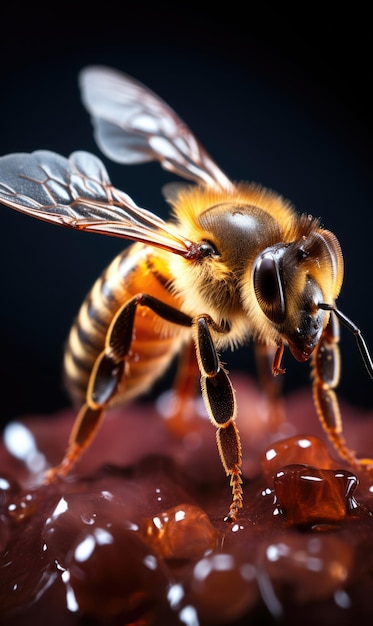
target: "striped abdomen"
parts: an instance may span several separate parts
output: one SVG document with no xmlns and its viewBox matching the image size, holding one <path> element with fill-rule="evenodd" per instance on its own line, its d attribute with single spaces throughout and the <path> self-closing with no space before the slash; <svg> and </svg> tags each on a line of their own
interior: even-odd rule
<svg viewBox="0 0 373 626">
<path fill-rule="evenodd" d="M 74 402 L 80 403 L 84 402 L 89 379 L 96 359 L 104 348 L 107 331 L 117 311 L 130 299 L 140 293 L 150 294 L 163 302 L 179 308 L 181 303 L 171 293 L 169 287 L 170 277 L 166 262 L 168 254 L 139 244 L 135 244 L 117 256 L 96 282 L 83 303 L 71 331 L 66 345 L 64 362 L 66 386 Z M 147 307 L 139 306 L 136 312 L 131 349 L 127 358 L 123 377 L 111 404 L 124 402 L 148 390 L 154 381 L 161 376 L 183 343 L 190 335 L 190 329 L 166 322 Z"/>
</svg>

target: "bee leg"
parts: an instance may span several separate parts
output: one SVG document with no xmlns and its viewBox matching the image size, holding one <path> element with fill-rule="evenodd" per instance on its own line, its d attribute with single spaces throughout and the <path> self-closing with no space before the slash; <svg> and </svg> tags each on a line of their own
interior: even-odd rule
<svg viewBox="0 0 373 626">
<path fill-rule="evenodd" d="M 75 420 L 73 429 L 70 435 L 68 447 L 63 459 L 60 464 L 47 470 L 45 477 L 47 483 L 53 482 L 59 477 L 66 476 L 70 471 L 72 467 L 79 458 L 84 450 L 88 447 L 98 427 L 105 407 L 101 407 L 96 409 L 91 408 L 86 402 L 81 408 Z"/>
<path fill-rule="evenodd" d="M 226 520 L 234 521 L 243 503 L 241 468 L 242 461 L 240 437 L 235 421 L 236 413 L 236 404 L 234 391 L 228 375 L 221 365 L 211 334 L 210 327 L 222 333 L 222 329 L 218 327 L 208 315 L 199 316 L 194 325 L 194 335 L 198 362 L 201 374 L 201 385 L 203 397 L 207 411 L 212 422 L 217 429 L 216 437 L 219 454 L 226 474 L 230 476 L 230 481 L 233 499 Z"/>
<path fill-rule="evenodd" d="M 255 344 L 255 350 L 256 362 L 260 383 L 267 400 L 268 406 L 268 423 L 270 428 L 273 433 L 277 432 L 282 424 L 286 422 L 282 391 L 282 382 L 281 377 L 277 375 L 286 372 L 281 367 L 281 358 L 283 351 L 283 345 L 277 348 L 260 342 Z"/>
<path fill-rule="evenodd" d="M 84 450 L 89 446 L 100 424 L 103 413 L 116 391 L 123 374 L 125 358 L 130 350 L 137 302 L 133 299 L 122 307 L 114 318 L 108 330 L 105 343 L 105 348 L 98 356 L 91 373 L 88 385 L 85 403 L 79 411 L 71 433 L 67 450 L 61 463 L 48 471 L 46 477 L 48 483 L 57 477 L 67 475 Z"/>
<path fill-rule="evenodd" d="M 168 320 L 181 325 L 191 326 L 192 321 L 190 317 L 151 296 L 144 294 L 139 294 L 122 306 L 114 317 L 107 332 L 104 350 L 98 356 L 91 373 L 88 385 L 85 403 L 80 410 L 74 424 L 66 453 L 61 463 L 47 472 L 46 479 L 48 483 L 59 477 L 67 474 L 83 452 L 90 444 L 100 424 L 103 413 L 115 394 L 124 372 L 126 358 L 130 351 L 132 341 L 136 309 L 138 305 L 148 306 L 161 317 Z"/>
<path fill-rule="evenodd" d="M 338 401 L 334 389 L 338 386 L 340 375 L 340 358 L 338 345 L 339 337 L 339 323 L 336 316 L 330 316 L 329 322 L 313 354 L 312 360 L 313 394 L 315 405 L 322 425 L 326 433 L 339 455 L 351 465 L 358 468 L 370 466 L 373 468 L 373 459 L 360 459 L 356 457 L 355 452 L 349 449 L 343 435 L 342 420 Z"/>
<path fill-rule="evenodd" d="M 184 347 L 179 357 L 177 371 L 172 390 L 170 393 L 170 407 L 167 412 L 167 417 L 166 424 L 172 434 L 177 437 L 183 437 L 190 432 L 196 415 L 195 402 L 200 393 L 199 382 L 199 370 L 194 345 L 191 340 Z"/>
</svg>

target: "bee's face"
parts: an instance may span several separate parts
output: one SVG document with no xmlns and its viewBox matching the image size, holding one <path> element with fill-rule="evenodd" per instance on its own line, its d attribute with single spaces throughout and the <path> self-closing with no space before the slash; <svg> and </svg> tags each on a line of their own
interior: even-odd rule
<svg viewBox="0 0 373 626">
<path fill-rule="evenodd" d="M 334 301 L 338 294 L 342 282 L 343 262 L 339 244 L 335 236 L 327 231 L 320 233 L 317 229 L 300 240 L 288 244 L 280 243 L 268 247 L 258 255 L 253 265 L 253 277 L 256 300 L 264 314 L 276 327 L 281 335 L 287 342 L 294 357 L 298 360 L 303 361 L 308 359 L 317 345 L 330 314 L 320 308 L 319 304 L 328 301 Z"/>
<path fill-rule="evenodd" d="M 205 208 L 198 216 L 199 237 L 211 246 L 209 257 L 199 264 L 189 286 L 193 283 L 202 299 L 232 321 L 234 314 L 240 311 L 247 316 L 247 326 L 253 329 L 261 339 L 270 343 L 287 343 L 294 357 L 301 361 L 307 360 L 317 345 L 331 314 L 318 306 L 324 302 L 334 302 L 342 285 L 343 263 L 339 243 L 333 234 L 319 228 L 318 222 L 307 217 L 299 221 L 296 231 L 292 222 L 279 219 L 276 211 L 269 211 L 251 203 L 222 201 Z"/>
</svg>

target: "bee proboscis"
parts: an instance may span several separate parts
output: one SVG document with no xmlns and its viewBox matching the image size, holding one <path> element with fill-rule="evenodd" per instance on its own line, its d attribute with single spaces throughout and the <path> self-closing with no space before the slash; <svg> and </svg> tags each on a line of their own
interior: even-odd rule
<svg viewBox="0 0 373 626">
<path fill-rule="evenodd" d="M 18 211 L 61 226 L 134 240 L 133 244 L 117 256 L 95 284 L 83 304 L 71 330 L 65 350 L 65 378 L 71 397 L 81 405 L 63 461 L 49 471 L 47 481 L 68 473 L 94 436 L 106 408 L 141 395 L 163 374 L 177 353 L 186 357 L 194 346 L 206 411 L 217 430 L 217 444 L 223 466 L 230 479 L 232 499 L 227 518 L 234 521 L 243 503 L 241 468 L 241 444 L 237 426 L 235 393 L 218 354 L 252 339 L 261 369 L 271 365 L 265 388 L 271 396 L 271 380 L 284 370 L 280 367 L 285 346 L 299 362 L 311 359 L 314 401 L 321 423 L 340 456 L 353 466 L 372 466 L 373 459 L 358 459 L 344 440 L 340 411 L 334 390 L 339 382 L 340 359 L 338 346 L 340 321 L 353 332 L 369 375 L 373 377 L 373 362 L 359 328 L 335 306 L 343 281 L 343 257 L 337 237 L 309 215 L 298 215 L 290 203 L 277 194 L 258 185 L 232 182 L 212 159 L 186 125 L 164 101 L 132 77 L 106 67 L 92 66 L 81 71 L 80 82 L 83 103 L 91 116 L 99 149 L 110 159 L 128 165 L 157 159 L 162 167 L 190 182 L 169 187 L 166 193 L 172 208 L 172 218 L 167 222 L 136 204 L 127 194 L 113 187 L 101 159 L 84 151 L 73 152 L 68 159 L 49 151 L 13 154 L 0 157 L 0 202 Z M 184 376 L 190 375 L 192 365 L 183 365 Z"/>
</svg>

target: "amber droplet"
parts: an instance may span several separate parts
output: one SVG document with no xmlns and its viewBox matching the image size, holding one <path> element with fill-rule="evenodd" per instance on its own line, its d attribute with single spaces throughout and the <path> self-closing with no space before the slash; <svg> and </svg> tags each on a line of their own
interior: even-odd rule
<svg viewBox="0 0 373 626">
<path fill-rule="evenodd" d="M 182 504 L 167 510 L 152 518 L 144 521 L 143 534 L 148 542 L 167 559 L 195 559 L 200 558 L 208 551 L 217 547 L 219 540 L 219 534 L 210 521 L 206 513 L 198 507 L 186 504 Z"/>
<path fill-rule="evenodd" d="M 34 513 L 37 508 L 37 492 L 24 492 L 17 482 L 3 475 L 0 478 L 0 513 L 11 520 L 13 522 L 22 522 Z"/>
<path fill-rule="evenodd" d="M 276 473 L 285 465 L 298 464 L 302 464 L 329 469 L 336 467 L 336 463 L 333 459 L 324 443 L 317 436 L 295 436 L 281 440 L 271 445 L 266 451 L 263 456 L 262 463 L 262 467 L 264 474 L 272 486 L 272 480 Z"/>
<path fill-rule="evenodd" d="M 358 483 L 356 476 L 346 470 L 323 470 L 303 465 L 295 464 L 284 467 L 275 474 L 274 485 L 278 508 L 286 515 L 290 525 L 310 525 L 320 523 L 339 523 L 345 518 L 348 512 L 357 506 L 352 494 Z"/>
<path fill-rule="evenodd" d="M 67 568 L 64 580 L 71 596 L 72 591 L 78 609 L 84 614 L 111 624 L 128 623 L 148 623 L 147 617 L 161 602 L 167 587 L 167 579 L 164 567 L 158 558 L 136 533 L 130 530 L 124 531 L 120 528 L 109 529 L 96 527 L 82 534 L 68 554 L 66 560 Z M 142 617 L 145 621 L 137 622 Z"/>
<path fill-rule="evenodd" d="M 292 606 L 321 601 L 342 589 L 348 579 L 354 559 L 354 548 L 342 538 L 334 534 L 327 534 L 291 533 L 287 532 L 266 545 L 264 549 L 258 570 L 258 580 L 264 601 L 272 614 L 280 616 L 285 604 Z M 319 623 L 319 619 L 308 621 L 305 614 L 305 622 L 314 624 Z M 326 615 L 320 614 L 320 623 L 328 623 L 323 619 Z M 348 623 L 343 620 L 332 623 Z"/>
<path fill-rule="evenodd" d="M 7 509 L 7 503 L 12 484 L 10 480 L 4 476 L 0 476 L 0 553 L 3 553 L 11 536 L 11 532 L 10 523 L 9 517 Z"/>
<path fill-rule="evenodd" d="M 58 500 L 54 502 L 45 521 L 42 531 L 42 540 L 45 544 L 46 550 L 46 556 L 53 563 L 58 562 L 61 567 L 65 567 L 66 556 L 77 537 L 97 527 L 109 529 L 117 525 L 125 530 L 132 527 L 126 516 L 128 509 L 124 505 L 121 500 L 108 490 L 99 491 L 68 493 L 63 494 Z M 133 528 L 138 530 L 137 525 Z"/>
<path fill-rule="evenodd" d="M 34 514 L 37 510 L 38 504 L 36 500 L 36 495 L 31 493 L 26 493 L 21 497 L 17 497 L 12 500 L 8 505 L 8 514 L 14 521 L 18 522 L 22 522 Z"/>
<path fill-rule="evenodd" d="M 251 563 L 244 561 L 241 556 L 230 553 L 214 553 L 198 561 L 193 570 L 188 597 L 188 602 L 198 608 L 198 614 L 202 623 L 215 624 L 228 624 L 235 620 L 256 604 L 258 597 L 255 566 Z"/>
</svg>

